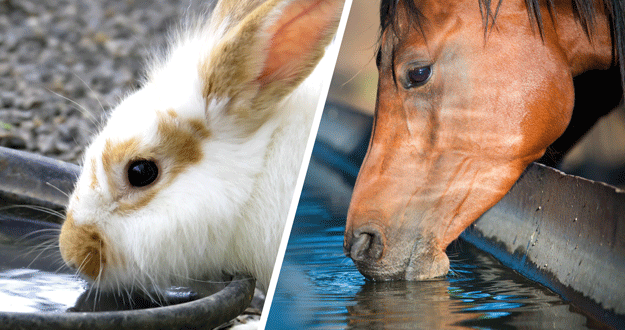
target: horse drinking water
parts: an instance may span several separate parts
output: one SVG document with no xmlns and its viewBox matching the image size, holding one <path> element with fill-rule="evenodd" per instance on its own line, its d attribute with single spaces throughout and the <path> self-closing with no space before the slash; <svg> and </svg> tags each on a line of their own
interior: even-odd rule
<svg viewBox="0 0 625 330">
<path fill-rule="evenodd" d="M 347 218 L 344 249 L 364 276 L 376 280 L 419 280 L 445 275 L 450 267 L 445 249 L 468 226 L 504 196 L 531 162 L 540 158 L 569 125 L 575 100 L 573 77 L 590 70 L 615 68 L 620 64 L 623 77 L 625 40 L 624 1 L 620 0 L 503 0 L 497 1 L 479 0 L 438 1 L 434 0 L 383 0 L 381 4 L 381 31 L 377 62 L 379 73 L 377 102 L 372 138 L 355 186 Z"/>
</svg>

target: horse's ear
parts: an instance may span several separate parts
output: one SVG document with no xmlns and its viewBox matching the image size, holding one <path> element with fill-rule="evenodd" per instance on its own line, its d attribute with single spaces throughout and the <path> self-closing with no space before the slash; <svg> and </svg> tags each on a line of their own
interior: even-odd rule
<svg viewBox="0 0 625 330">
<path fill-rule="evenodd" d="M 345 0 L 270 0 L 257 7 L 238 24 L 226 34 L 224 39 L 210 54 L 201 67 L 204 82 L 203 95 L 206 99 L 215 98 L 224 98 L 239 103 L 248 103 L 262 107 L 266 104 L 274 103 L 292 91 L 310 74 L 324 54 L 326 46 L 330 43 L 338 25 L 343 6 Z"/>
</svg>

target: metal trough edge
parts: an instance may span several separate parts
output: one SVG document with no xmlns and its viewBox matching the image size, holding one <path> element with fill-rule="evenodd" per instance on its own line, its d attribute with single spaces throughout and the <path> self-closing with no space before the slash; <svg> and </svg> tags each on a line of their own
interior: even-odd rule
<svg viewBox="0 0 625 330">
<path fill-rule="evenodd" d="M 71 193 L 75 182 L 80 172 L 79 166 L 32 153 L 0 147 L 0 199 L 5 198 L 22 202 L 26 204 L 33 204 L 48 207 L 54 209 L 63 210 L 68 201 L 67 194 Z"/>
<path fill-rule="evenodd" d="M 625 191 L 605 184 L 569 175 L 549 167 L 534 163 L 528 167 L 522 176 L 504 198 L 488 211 L 464 232 L 461 237 L 481 249 L 493 255 L 507 266 L 527 277 L 548 287 L 604 323 L 617 328 L 625 328 Z"/>
</svg>

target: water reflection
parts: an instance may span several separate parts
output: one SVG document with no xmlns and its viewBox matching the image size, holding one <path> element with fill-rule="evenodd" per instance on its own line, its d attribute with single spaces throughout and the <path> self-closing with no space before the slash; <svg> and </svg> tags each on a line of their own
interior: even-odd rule
<svg viewBox="0 0 625 330">
<path fill-rule="evenodd" d="M 13 312 L 60 312 L 64 311 L 76 302 L 82 291 L 85 290 L 86 282 L 82 282 L 71 275 L 65 274 L 56 274 L 34 269 L 7 269 L 0 272 L 0 311 Z"/>
<path fill-rule="evenodd" d="M 210 283 L 199 281 L 187 287 L 172 287 L 166 290 L 153 291 L 146 293 L 136 290 L 113 292 L 104 292 L 94 289 L 71 269 L 64 265 L 58 247 L 58 225 L 43 222 L 19 219 L 4 218 L 0 218 L 0 312 L 14 312 L 29 313 L 40 312 L 51 313 L 107 311 L 149 308 L 186 302 L 206 297 L 224 288 L 226 283 Z"/>
<path fill-rule="evenodd" d="M 58 230 L 59 225 L 41 222 L 18 219 L 11 219 L 3 217 L 0 222 L 0 312 L 64 312 L 76 302 L 78 298 L 87 288 L 87 282 L 74 275 L 74 271 L 64 266 L 58 249 L 55 234 Z"/>
<path fill-rule="evenodd" d="M 577 329 L 591 328 L 586 317 L 574 311 L 572 307 L 551 291 L 526 279 L 500 264 L 492 257 L 465 243 L 456 243 L 449 249 L 452 271 L 446 278 L 421 282 L 385 282 L 379 283 L 366 281 L 348 258 L 343 255 L 342 247 L 344 218 L 332 217 L 324 207 L 322 200 L 312 198 L 305 193 L 300 203 L 267 323 L 267 329 L 291 329 L 296 328 L 319 329 Z"/>
</svg>

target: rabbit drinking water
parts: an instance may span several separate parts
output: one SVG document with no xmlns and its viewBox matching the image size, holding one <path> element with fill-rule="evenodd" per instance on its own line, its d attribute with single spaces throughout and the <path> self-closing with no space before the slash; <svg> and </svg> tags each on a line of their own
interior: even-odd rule
<svg viewBox="0 0 625 330">
<path fill-rule="evenodd" d="M 267 289 L 324 78 L 328 80 L 333 62 L 322 57 L 335 32 L 343 5 L 343 0 L 306 0 L 234 1 L 230 0 L 217 3 L 210 18 L 179 34 L 167 55 L 153 64 L 142 87 L 124 99 L 111 113 L 107 123 L 86 150 L 82 171 L 70 200 L 60 237 L 60 251 L 66 263 L 76 268 L 97 287 L 104 289 L 160 287 L 183 284 L 189 279 L 218 280 L 229 274 L 248 274 L 256 278 L 262 290 Z"/>
</svg>

